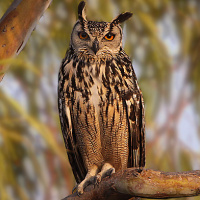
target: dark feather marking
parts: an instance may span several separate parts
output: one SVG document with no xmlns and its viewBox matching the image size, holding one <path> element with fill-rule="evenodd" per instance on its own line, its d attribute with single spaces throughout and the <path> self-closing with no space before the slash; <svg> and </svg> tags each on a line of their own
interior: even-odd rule
<svg viewBox="0 0 200 200">
<path fill-rule="evenodd" d="M 111 105 L 113 106 L 114 101 L 113 92 L 110 96 Z"/>
<path fill-rule="evenodd" d="M 100 60 L 100 66 L 106 63 L 105 62 L 104 60 Z"/>
<path fill-rule="evenodd" d="M 94 84 L 94 82 L 92 77 L 91 74 L 89 80 L 92 85 Z"/>
<path fill-rule="evenodd" d="M 89 113 L 90 109 L 90 105 L 88 103 L 87 108 L 87 113 Z"/>
<path fill-rule="evenodd" d="M 111 63 L 111 61 L 110 60 L 106 60 L 106 67 L 109 67 Z"/>
<path fill-rule="evenodd" d="M 98 133 L 97 128 L 95 123 L 94 125 L 95 133 Z M 93 113 L 93 117 L 94 123 L 96 119 L 94 114 Z M 96 134 L 93 135 L 96 136 Z"/>
<path fill-rule="evenodd" d="M 109 87 L 107 88 L 106 97 L 109 102 L 111 92 L 111 88 Z"/>
<path fill-rule="evenodd" d="M 86 69 L 85 72 L 86 77 L 90 76 L 89 75 L 88 71 Z"/>
<path fill-rule="evenodd" d="M 114 126 L 115 118 L 115 108 L 114 110 L 111 123 L 111 133 L 112 131 Z"/>
<path fill-rule="evenodd" d="M 88 85 L 86 81 L 84 81 L 84 85 L 86 89 L 88 89 Z"/>
<path fill-rule="evenodd" d="M 112 86 L 118 84 L 115 82 L 115 78 L 113 76 L 112 79 L 111 84 Z"/>
<path fill-rule="evenodd" d="M 108 117 L 108 113 L 109 103 L 107 103 L 106 108 L 106 114 L 107 120 L 106 118 L 106 123 L 108 123 L 108 119 L 107 121 Z"/>
<path fill-rule="evenodd" d="M 105 88 L 106 87 L 107 89 L 108 85 L 107 80 L 106 80 L 104 75 L 102 73 L 102 82 Z"/>
<path fill-rule="evenodd" d="M 131 132 L 130 123 L 128 123 L 128 127 L 129 137 L 128 141 L 129 153 L 127 167 L 130 168 L 128 167 L 133 167 L 133 158 L 132 143 L 132 136 Z M 127 105 L 125 100 L 123 100 L 123 105 L 126 110 L 126 118 L 129 119 L 129 115 Z"/>
<path fill-rule="evenodd" d="M 135 113 L 135 109 L 133 104 L 131 104 L 130 109 L 130 114 L 129 119 L 133 121 L 134 123 L 136 120 Z"/>
<path fill-rule="evenodd" d="M 79 111 L 81 114 L 81 110 L 80 103 L 81 102 L 77 101 L 77 116 Z"/>
<path fill-rule="evenodd" d="M 107 81 L 109 81 L 110 73 L 110 62 L 108 61 L 106 61 L 105 74 Z"/>
<path fill-rule="evenodd" d="M 120 59 L 116 59 L 116 61 L 117 65 L 120 70 L 121 73 L 123 77 L 126 75 L 124 71 L 124 69 L 125 65 L 123 65 Z"/>
<path fill-rule="evenodd" d="M 95 70 L 95 76 L 98 77 L 100 72 L 100 65 L 99 67 L 97 63 L 96 65 Z"/>
<path fill-rule="evenodd" d="M 70 98 L 69 87 L 68 85 L 66 88 L 66 92 L 65 90 L 67 98 Z"/>
<path fill-rule="evenodd" d="M 85 121 L 87 125 L 88 127 L 89 125 L 87 113 L 86 111 L 85 113 Z M 88 111 L 88 113 L 89 113 L 89 112 Z"/>
<path fill-rule="evenodd" d="M 75 58 L 73 61 L 73 67 L 75 68 L 77 63 Z"/>
<path fill-rule="evenodd" d="M 65 80 L 62 78 L 60 77 L 64 76 L 64 72 L 65 74 L 64 70 L 65 66 L 63 65 L 61 65 L 61 67 L 58 77 L 59 82 L 60 86 L 60 90 L 62 93 L 64 86 Z"/>
<path fill-rule="evenodd" d="M 76 88 L 76 84 L 75 75 L 73 73 L 71 80 L 72 86 L 75 90 Z"/>
<path fill-rule="evenodd" d="M 89 69 L 90 66 L 90 62 L 88 57 L 86 64 Z"/>
<path fill-rule="evenodd" d="M 127 66 L 131 65 L 131 62 L 129 58 L 125 56 L 124 57 L 123 55 L 122 60 L 126 65 Z"/>
<path fill-rule="evenodd" d="M 117 72 L 115 64 L 112 62 L 110 66 L 111 66 L 112 72 L 115 77 L 117 74 Z"/>
<path fill-rule="evenodd" d="M 65 73 L 65 66 L 67 66 L 63 63 L 62 62 L 61 71 L 62 75 L 66 74 Z M 59 78 L 59 80 L 60 80 L 60 79 Z"/>
<path fill-rule="evenodd" d="M 125 79 L 124 82 L 124 83 L 127 88 L 129 88 L 129 86 L 127 82 L 126 81 Z"/>
<path fill-rule="evenodd" d="M 101 86 L 100 91 L 100 95 L 103 95 L 103 90 Z"/>
<path fill-rule="evenodd" d="M 124 96 L 123 98 L 126 100 L 130 100 L 131 99 L 133 95 L 133 91 L 129 90 Z"/>
<path fill-rule="evenodd" d="M 62 92 L 63 90 L 65 81 L 63 80 L 61 80 L 59 79 L 61 83 L 60 86 L 60 91 L 58 92 Z"/>
<path fill-rule="evenodd" d="M 117 112 L 119 112 L 119 102 L 117 100 Z"/>
<path fill-rule="evenodd" d="M 83 69 L 85 65 L 86 64 L 82 61 L 81 60 L 78 64 L 77 69 L 77 75 L 76 73 L 78 80 L 79 78 L 79 82 L 81 82 L 84 78 L 83 73 Z"/>
<path fill-rule="evenodd" d="M 120 94 L 119 88 L 118 85 L 114 85 L 116 86 L 114 87 L 116 92 L 119 94 Z"/>
<path fill-rule="evenodd" d="M 144 130 L 145 132 L 144 128 L 145 130 L 143 119 L 144 121 L 144 112 L 143 107 L 142 96 L 140 96 L 140 108 L 139 113 L 140 115 L 139 120 L 140 118 L 139 123 L 139 130 L 141 131 L 140 138 L 140 163 L 139 161 L 140 166 L 144 167 L 145 165 L 145 134 Z"/>
<path fill-rule="evenodd" d="M 64 75 L 64 79 L 69 80 L 69 72 L 66 72 L 65 77 Z"/>
<path fill-rule="evenodd" d="M 73 149 L 72 144 L 70 138 L 71 137 L 69 137 L 64 139 L 68 142 L 65 143 L 68 144 L 66 149 L 68 150 L 72 150 L 70 152 L 70 153 L 73 152 L 72 149 Z"/>
<path fill-rule="evenodd" d="M 119 68 L 121 72 L 122 76 L 125 76 L 125 74 L 123 66 L 120 66 Z"/>
<path fill-rule="evenodd" d="M 131 107 L 131 114 L 129 115 L 133 115 L 129 118 L 131 119 L 130 122 L 130 126 L 131 126 L 134 133 L 133 135 L 132 133 L 132 139 L 133 137 L 132 142 L 133 151 L 134 150 L 138 150 L 139 145 L 138 141 L 139 142 L 138 134 L 141 134 L 137 131 L 140 131 L 137 129 L 136 118 L 137 117 L 136 114 L 137 112 L 134 106 L 132 105 L 131 104 L 132 109 Z M 132 120 L 133 118 L 134 120 L 134 121 Z"/>
<path fill-rule="evenodd" d="M 89 101 L 89 95 L 91 95 L 91 93 L 88 89 L 84 89 L 86 90 L 82 91 L 82 97 L 85 98 L 86 102 Z"/>
</svg>

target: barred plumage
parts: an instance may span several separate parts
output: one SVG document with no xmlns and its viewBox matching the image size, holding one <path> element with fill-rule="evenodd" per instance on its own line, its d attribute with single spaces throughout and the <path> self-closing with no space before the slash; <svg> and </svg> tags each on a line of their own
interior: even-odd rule
<svg viewBox="0 0 200 200">
<path fill-rule="evenodd" d="M 106 22 L 99 22 L 87 21 L 83 10 L 85 5 L 83 1 L 79 5 L 79 19 L 75 25 L 72 34 L 70 48 L 67 52 L 65 58 L 62 63 L 59 73 L 58 100 L 58 104 L 62 131 L 70 162 L 76 180 L 79 184 L 78 189 L 78 193 L 82 193 L 84 188 L 88 181 L 94 180 L 98 183 L 101 179 L 104 176 L 129 167 L 144 167 L 145 163 L 145 143 L 144 134 L 145 130 L 144 113 L 144 103 L 131 62 L 129 58 L 121 47 L 122 32 L 119 24 L 131 16 L 130 13 L 121 14 L 110 23 Z M 114 34 L 113 42 L 109 41 L 110 35 Z M 84 35 L 80 35 L 84 30 Z M 104 40 L 107 36 L 108 41 Z"/>
</svg>

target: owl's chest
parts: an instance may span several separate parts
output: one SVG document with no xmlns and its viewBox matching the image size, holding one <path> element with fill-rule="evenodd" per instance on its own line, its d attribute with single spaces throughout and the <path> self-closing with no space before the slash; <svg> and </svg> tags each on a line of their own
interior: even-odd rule
<svg viewBox="0 0 200 200">
<path fill-rule="evenodd" d="M 100 102 L 111 102 L 112 104 L 113 99 L 120 98 L 125 93 L 129 90 L 129 87 L 126 81 L 128 81 L 123 76 L 121 71 L 118 66 L 114 63 L 110 62 L 101 62 L 87 63 L 79 62 L 75 63 L 75 65 L 73 61 L 67 65 L 65 69 L 65 73 L 67 74 L 67 78 L 65 86 L 66 90 L 67 97 L 72 101 L 76 100 L 81 98 L 84 102 L 91 101 L 97 104 Z"/>
</svg>

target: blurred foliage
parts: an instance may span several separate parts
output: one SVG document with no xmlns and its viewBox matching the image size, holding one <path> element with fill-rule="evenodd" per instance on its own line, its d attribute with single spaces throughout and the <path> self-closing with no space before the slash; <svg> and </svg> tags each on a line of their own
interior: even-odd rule
<svg viewBox="0 0 200 200">
<path fill-rule="evenodd" d="M 199 55 L 200 49 L 200 2 L 196 0 L 122 0 L 87 0 L 87 7 L 88 19 L 109 21 L 121 12 L 130 10 L 134 15 L 132 19 L 123 24 L 124 32 L 124 49 L 133 60 L 133 64 L 145 99 L 146 112 L 147 168 L 169 171 L 180 171 L 196 169 L 200 166 L 200 149 L 194 150 L 191 138 L 193 137 L 199 140 L 200 126 L 200 59 Z M 44 14 L 24 49 L 17 58 L 0 61 L 1 63 L 12 64 L 0 86 L 0 200 L 14 199 L 25 200 L 31 199 L 38 200 L 49 200 L 60 199 L 70 193 L 75 183 L 67 157 L 61 134 L 57 108 L 57 77 L 60 64 L 68 47 L 72 28 L 77 18 L 77 8 L 79 1 L 75 0 L 53 0 L 52 4 Z M 191 128 L 188 136 L 178 130 L 178 124 L 183 127 L 184 123 L 180 123 L 187 106 L 191 106 L 193 113 L 193 118 L 185 114 L 186 120 L 191 121 Z M 2 16 L 12 1 L 0 1 L 0 15 Z M 184 143 L 183 137 L 188 137 L 188 143 Z M 198 199 L 197 197 L 181 198 L 184 199 Z M 193 134 L 194 126 L 197 131 Z"/>
</svg>

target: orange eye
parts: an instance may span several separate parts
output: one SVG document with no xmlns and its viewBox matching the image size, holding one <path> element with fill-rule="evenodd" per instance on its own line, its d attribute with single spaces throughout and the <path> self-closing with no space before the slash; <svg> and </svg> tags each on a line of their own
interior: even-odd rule
<svg viewBox="0 0 200 200">
<path fill-rule="evenodd" d="M 78 34 L 80 39 L 83 39 L 84 40 L 88 38 L 88 34 L 86 32 L 82 31 L 83 32 L 79 32 L 79 34 Z"/>
<path fill-rule="evenodd" d="M 113 40 L 114 38 L 114 34 L 110 33 L 107 34 L 107 36 L 106 34 L 104 38 L 109 41 Z"/>
</svg>

